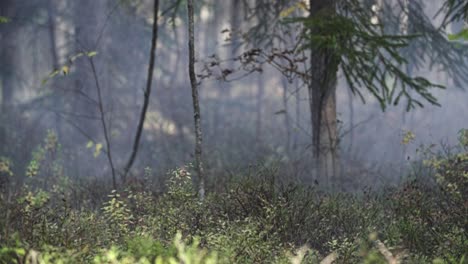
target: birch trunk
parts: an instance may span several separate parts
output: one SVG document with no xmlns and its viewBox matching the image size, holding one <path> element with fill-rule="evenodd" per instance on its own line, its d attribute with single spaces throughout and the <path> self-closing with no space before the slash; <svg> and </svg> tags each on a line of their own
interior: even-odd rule
<svg viewBox="0 0 468 264">
<path fill-rule="evenodd" d="M 188 43 L 189 53 L 189 74 L 191 87 L 194 112 L 195 141 L 195 166 L 198 178 L 198 193 L 200 200 L 203 200 L 205 196 L 205 181 L 202 160 L 202 141 L 201 118 L 200 107 L 199 102 L 199 98 L 198 85 L 195 73 L 195 52 L 194 19 L 194 9 L 193 0 L 187 0 L 188 16 L 188 24 L 189 39 Z"/>
</svg>

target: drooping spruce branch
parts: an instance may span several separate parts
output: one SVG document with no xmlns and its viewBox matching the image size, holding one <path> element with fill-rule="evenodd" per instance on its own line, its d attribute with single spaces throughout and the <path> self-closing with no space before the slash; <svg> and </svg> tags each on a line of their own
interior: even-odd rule
<svg viewBox="0 0 468 264">
<path fill-rule="evenodd" d="M 441 8 L 438 12 L 438 14 L 444 13 L 442 24 L 443 27 L 447 26 L 450 23 L 457 21 L 462 20 L 466 21 L 468 18 L 468 1 L 466 0 L 446 0 Z"/>
<path fill-rule="evenodd" d="M 380 18 L 384 27 L 384 31 L 388 34 L 398 34 L 398 25 L 400 22 L 400 17 L 404 16 L 408 17 L 408 34 L 414 36 L 418 36 L 411 39 L 406 47 L 402 48 L 400 51 L 401 56 L 407 60 L 408 65 L 412 72 L 426 68 L 430 70 L 435 68 L 442 71 L 450 77 L 457 88 L 463 88 L 468 81 L 468 66 L 465 59 L 467 54 L 466 45 L 459 42 L 455 42 L 447 40 L 447 33 L 441 28 L 439 28 L 433 24 L 433 19 L 423 12 L 427 3 L 423 0 L 409 1 L 405 9 L 399 1 L 393 5 L 388 4 L 383 7 Z M 442 16 L 443 12 L 438 15 Z"/>
<path fill-rule="evenodd" d="M 302 23 L 304 27 L 304 31 L 299 49 L 333 49 L 335 57 L 339 64 L 352 92 L 357 95 L 364 101 L 363 88 L 371 93 L 380 103 L 382 109 L 391 104 L 398 104 L 404 97 L 407 101 L 406 105 L 408 110 L 417 106 L 423 107 L 422 103 L 411 91 L 431 104 L 437 104 L 437 100 L 430 92 L 430 88 L 442 88 L 442 86 L 433 83 L 422 77 L 411 77 L 401 70 L 401 66 L 409 62 L 400 54 L 401 50 L 409 45 L 411 40 L 420 36 L 414 35 L 392 35 L 383 33 L 382 24 L 371 23 L 372 11 L 355 1 L 349 1 L 338 6 L 337 15 L 332 17 L 319 16 L 289 19 L 289 22 Z"/>
<path fill-rule="evenodd" d="M 220 59 L 215 56 L 210 57 L 201 72 L 201 79 L 217 74 L 219 79 L 226 81 L 234 81 L 252 73 L 261 71 L 264 63 L 276 68 L 289 79 L 299 78 L 307 83 L 308 73 L 302 51 L 312 48 L 332 48 L 337 59 L 339 59 L 341 71 L 353 93 L 364 100 L 364 91 L 370 92 L 380 103 L 383 109 L 392 104 L 397 104 L 406 100 L 406 109 L 423 106 L 425 102 L 437 105 L 437 99 L 432 95 L 433 88 L 443 88 L 443 86 L 433 83 L 421 76 L 414 76 L 403 69 L 408 65 L 414 69 L 439 67 L 452 78 L 456 86 L 460 87 L 468 81 L 468 68 L 465 61 L 466 48 L 459 43 L 453 43 L 447 40 L 446 35 L 433 25 L 432 20 L 424 12 L 423 1 L 410 1 L 407 8 L 400 7 L 401 3 L 391 4 L 387 2 L 381 13 L 381 23 L 377 24 L 371 23 L 375 13 L 370 7 L 357 0 L 337 1 L 337 15 L 332 17 L 297 17 L 282 19 L 288 25 L 302 25 L 301 38 L 293 43 L 289 42 L 286 49 L 279 49 L 274 46 L 266 49 L 259 47 L 253 48 L 234 58 L 228 59 Z M 275 38 L 278 23 L 281 12 L 270 6 L 273 15 L 273 22 L 266 23 L 261 19 L 246 35 L 269 36 Z M 458 14 L 457 18 L 465 18 L 468 0 L 446 0 L 445 8 L 452 14 Z M 400 23 L 401 12 L 409 12 L 408 16 L 411 29 L 407 35 L 397 31 Z M 226 62 L 231 60 L 238 61 L 240 66 L 227 68 Z M 247 37 L 244 41 L 248 44 L 254 40 Z M 321 33 L 310 34 L 312 29 Z M 291 15 L 300 15 L 300 12 L 295 12 Z M 257 10 L 257 5 L 251 9 Z M 288 27 L 291 31 L 295 27 Z M 238 72 L 245 72 L 241 76 Z"/>
<path fill-rule="evenodd" d="M 138 152 L 141 136 L 143 131 L 143 127 L 145 120 L 146 115 L 149 104 L 151 92 L 155 60 L 158 36 L 158 20 L 159 4 L 159 0 L 154 0 L 153 17 L 152 40 L 150 55 L 147 77 L 146 87 L 144 93 L 144 100 L 140 115 L 139 122 L 137 128 L 136 134 L 134 140 L 132 151 L 129 159 L 124 169 L 122 176 L 122 181 L 125 182 L 129 171 L 131 168 Z"/>
</svg>

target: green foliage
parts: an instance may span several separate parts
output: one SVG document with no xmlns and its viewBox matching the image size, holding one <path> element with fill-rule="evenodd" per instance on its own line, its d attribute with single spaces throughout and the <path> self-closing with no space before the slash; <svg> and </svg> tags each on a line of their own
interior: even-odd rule
<svg viewBox="0 0 468 264">
<path fill-rule="evenodd" d="M 13 176 L 12 167 L 12 161 L 5 157 L 0 157 L 0 177 L 3 176 L 7 177 L 11 177 Z"/>
<path fill-rule="evenodd" d="M 461 146 L 462 147 L 466 150 L 468 149 L 468 129 L 462 129 L 459 131 L 459 135 L 458 139 Z"/>
<path fill-rule="evenodd" d="M 450 34 L 448 35 L 448 39 L 452 41 L 459 40 L 468 40 L 468 28 L 467 30 L 466 28 L 455 34 Z"/>
<path fill-rule="evenodd" d="M 100 154 L 102 151 L 103 145 L 100 143 L 96 143 L 96 144 L 92 141 L 88 141 L 86 148 L 91 149 L 94 147 L 93 154 L 93 155 L 96 159 Z"/>
<path fill-rule="evenodd" d="M 24 204 L 23 211 L 24 213 L 29 214 L 36 210 L 38 210 L 41 208 L 49 201 L 50 197 L 49 193 L 42 190 L 39 190 L 35 192 L 34 193 L 30 191 L 23 197 L 19 197 L 18 202 Z"/>
<path fill-rule="evenodd" d="M 39 162 L 35 159 L 33 159 L 29 164 L 26 171 L 26 176 L 29 177 L 33 177 L 37 175 L 39 170 Z"/>
<path fill-rule="evenodd" d="M 465 263 L 468 238 L 466 232 L 466 165 L 466 129 L 459 133 L 460 145 L 457 152 L 450 152 L 444 156 L 427 151 L 426 161 L 432 172 L 425 175 L 424 181 L 410 181 L 396 189 L 383 190 L 379 193 L 347 194 L 326 194 L 308 187 L 283 183 L 279 180 L 276 169 L 258 166 L 253 172 L 226 182 L 222 190 L 212 191 L 201 203 L 197 197 L 188 168 L 178 168 L 168 174 L 165 189 L 153 190 L 149 181 L 150 169 L 145 170 L 146 178 L 140 183 L 129 183 L 124 190 L 102 192 L 102 200 L 93 209 L 90 205 L 100 200 L 89 196 L 88 189 L 105 190 L 105 185 L 72 182 L 62 175 L 50 182 L 54 187 L 41 188 L 37 178 L 44 177 L 40 172 L 14 194 L 13 203 L 7 204 L 0 195 L 0 211 L 9 211 L 9 221 L 0 220 L 0 263 L 93 263 L 315 263 L 336 261 L 333 263 L 387 263 L 398 260 L 408 263 Z M 56 150 L 59 145 L 50 134 L 37 157 L 42 171 L 49 158 L 38 159 Z M 6 237 L 3 230 L 11 230 Z"/>
<path fill-rule="evenodd" d="M 403 137 L 401 142 L 403 145 L 407 145 L 415 140 L 416 137 L 414 133 L 413 132 L 404 130 L 403 133 Z"/>
<path fill-rule="evenodd" d="M 2 201 L 7 200 L 8 200 L 9 196 L 9 189 L 14 175 L 12 171 L 12 163 L 9 159 L 0 156 L 0 208 L 2 204 Z M 2 213 L 1 212 L 0 215 L 0 219 L 2 215 Z M 0 224 L 1 222 L 3 220 L 0 220 Z"/>
<path fill-rule="evenodd" d="M 113 246 L 110 250 L 106 250 L 94 258 L 94 263 L 115 263 L 126 264 L 135 263 L 148 264 L 152 263 L 161 264 L 189 263 L 194 264 L 213 264 L 217 263 L 217 255 L 214 253 L 209 253 L 205 250 L 199 248 L 199 243 L 196 239 L 191 245 L 184 242 L 180 233 L 178 233 L 173 241 L 173 245 L 171 249 L 165 250 L 159 254 L 156 254 L 152 251 L 141 251 L 141 249 L 137 249 L 139 254 L 134 251 L 125 251 Z M 146 242 L 152 244 L 151 240 Z M 157 250 L 161 250 L 158 246 Z"/>
<path fill-rule="evenodd" d="M 434 155 L 424 161 L 425 165 L 431 167 L 435 172 L 436 183 L 452 198 L 451 202 L 455 202 L 457 200 L 461 207 L 468 198 L 468 194 L 466 191 L 468 188 L 468 129 L 462 129 L 459 133 L 459 144 L 456 153 L 452 153 L 448 155 Z"/>
<path fill-rule="evenodd" d="M 445 12 L 442 24 L 442 26 L 446 26 L 452 22 L 459 21 L 466 21 L 468 18 L 468 2 L 465 0 L 445 0 L 439 12 Z"/>
<path fill-rule="evenodd" d="M 32 158 L 27 166 L 25 174 L 28 177 L 32 179 L 34 184 L 44 183 L 50 180 L 58 180 L 63 173 L 63 168 L 61 165 L 60 155 L 61 147 L 58 141 L 57 135 L 53 131 L 49 130 L 44 140 L 43 144 L 36 147 L 32 154 Z"/>
<path fill-rule="evenodd" d="M 17 248 L 4 247 L 0 248 L 0 262 L 1 264 L 12 263 L 19 264 L 26 254 L 26 250 L 23 248 Z"/>
<path fill-rule="evenodd" d="M 408 63 L 400 53 L 401 49 L 408 46 L 411 39 L 418 36 L 409 36 L 387 35 L 383 32 L 383 25 L 371 23 L 372 11 L 368 7 L 357 1 L 349 1 L 339 5 L 339 14 L 330 14 L 325 11 L 316 15 L 304 18 L 295 18 L 287 19 L 287 22 L 302 23 L 306 30 L 302 35 L 303 40 L 302 49 L 327 50 L 331 51 L 336 64 L 340 66 L 353 94 L 358 94 L 364 103 L 364 97 L 360 88 L 365 87 L 380 103 L 383 110 L 390 104 L 397 105 L 403 97 L 407 100 L 407 110 L 419 106 L 424 106 L 420 101 L 410 94 L 411 90 L 415 91 L 418 95 L 432 104 L 438 104 L 436 98 L 429 92 L 429 88 L 443 88 L 442 86 L 434 84 L 422 77 L 412 77 L 401 71 L 402 65 Z"/>
<path fill-rule="evenodd" d="M 120 235 L 124 235 L 128 233 L 128 228 L 132 223 L 133 217 L 130 210 L 128 208 L 127 204 L 121 198 L 117 191 L 113 190 L 109 196 L 110 200 L 104 204 L 104 206 L 102 209 L 108 223 L 115 232 Z"/>
<path fill-rule="evenodd" d="M 10 21 L 10 19 L 6 17 L 2 16 L 0 16 L 0 24 L 3 24 L 11 22 Z"/>
<path fill-rule="evenodd" d="M 217 254 L 200 248 L 197 240 L 189 244 L 183 241 L 181 234 L 179 232 L 173 241 L 173 245 L 168 249 L 164 249 L 156 242 L 150 239 L 146 240 L 144 244 L 138 244 L 144 248 L 130 248 L 127 250 L 114 246 L 109 249 L 100 251 L 88 262 L 90 263 L 134 264 L 132 263 L 147 264 L 153 263 L 158 264 L 173 264 L 177 263 L 198 264 L 212 264 L 219 263 Z M 17 247 L 5 247 L 0 249 L 0 263 L 26 263 L 30 264 L 35 263 L 47 264 L 58 263 L 82 263 L 83 259 L 81 259 L 83 252 L 78 252 L 70 250 L 62 251 L 53 247 L 44 247 L 44 250 L 40 252 L 33 250 L 26 251 L 25 249 Z M 148 247 L 148 245 L 157 245 L 154 247 Z"/>
</svg>

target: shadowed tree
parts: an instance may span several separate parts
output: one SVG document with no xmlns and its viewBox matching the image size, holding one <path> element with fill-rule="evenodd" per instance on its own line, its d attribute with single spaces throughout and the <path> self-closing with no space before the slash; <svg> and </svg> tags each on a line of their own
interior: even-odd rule
<svg viewBox="0 0 468 264">
<path fill-rule="evenodd" d="M 310 66 L 308 86 L 310 113 L 311 113 L 312 135 L 312 144 L 317 176 L 321 179 L 328 181 L 336 175 L 337 161 L 337 145 L 338 137 L 337 133 L 336 104 L 336 97 L 335 93 L 337 84 L 337 75 L 340 61 L 338 55 L 332 46 L 324 45 L 317 45 L 318 43 L 311 42 L 309 47 L 310 51 Z M 309 15 L 310 21 L 317 21 L 317 19 L 332 19 L 337 16 L 336 8 L 334 1 L 322 0 L 318 1 L 310 0 L 309 3 L 310 8 Z M 311 27 L 309 34 L 313 37 L 320 37 L 324 33 L 320 26 Z M 323 22 L 316 22 L 318 24 Z"/>
</svg>

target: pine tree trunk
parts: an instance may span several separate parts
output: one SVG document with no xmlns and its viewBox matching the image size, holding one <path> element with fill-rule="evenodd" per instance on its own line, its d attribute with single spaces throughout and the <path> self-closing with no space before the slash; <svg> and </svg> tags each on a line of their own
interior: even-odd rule
<svg viewBox="0 0 468 264">
<path fill-rule="evenodd" d="M 314 47 L 309 51 L 311 52 L 310 63 L 310 80 L 308 84 L 309 100 L 309 104 L 311 113 L 313 157 L 314 158 L 316 173 L 315 178 L 323 185 L 332 189 L 336 180 L 338 164 L 337 146 L 338 140 L 337 136 L 336 95 L 338 64 L 332 49 L 320 47 Z M 310 0 L 310 17 L 321 16 L 332 16 L 336 14 L 334 2 L 327 0 Z M 318 32 L 311 32 L 312 35 Z"/>
</svg>

